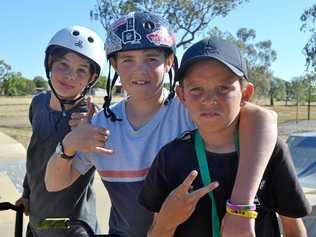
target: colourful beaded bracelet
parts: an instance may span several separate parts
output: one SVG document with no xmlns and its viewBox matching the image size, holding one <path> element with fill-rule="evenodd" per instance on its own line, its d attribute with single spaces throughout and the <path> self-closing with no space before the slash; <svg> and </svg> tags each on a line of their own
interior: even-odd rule
<svg viewBox="0 0 316 237">
<path fill-rule="evenodd" d="M 248 210 L 255 211 L 256 209 L 256 204 L 253 203 L 249 204 L 245 204 L 247 205 L 243 204 L 244 205 L 239 204 L 234 204 L 229 200 L 228 199 L 226 203 L 226 207 L 227 207 L 235 211 L 242 210 Z"/>
</svg>

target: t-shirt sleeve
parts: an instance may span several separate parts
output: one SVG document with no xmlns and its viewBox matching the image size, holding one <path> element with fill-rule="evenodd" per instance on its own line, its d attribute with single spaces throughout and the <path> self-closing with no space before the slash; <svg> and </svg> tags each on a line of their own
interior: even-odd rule
<svg viewBox="0 0 316 237">
<path fill-rule="evenodd" d="M 164 201 L 169 194 L 169 190 L 167 180 L 165 169 L 165 158 L 163 154 L 162 149 L 158 154 L 155 159 L 145 180 L 144 185 L 142 189 L 138 198 L 139 203 L 149 210 L 153 212 L 159 212 L 160 209 Z"/>
<path fill-rule="evenodd" d="M 77 152 L 77 153 L 72 162 L 72 166 L 77 170 L 83 175 L 85 174 L 94 166 L 92 162 L 91 161 L 91 154 L 89 153 Z"/>
<path fill-rule="evenodd" d="M 289 217 L 296 218 L 302 217 L 307 215 L 311 212 L 311 208 L 307 200 L 299 183 L 298 179 L 289 149 L 288 148 L 287 144 L 280 140 L 278 140 L 277 146 L 275 152 L 276 157 L 275 166 L 273 170 L 272 185 L 275 203 L 276 212 L 281 215 Z"/>
</svg>

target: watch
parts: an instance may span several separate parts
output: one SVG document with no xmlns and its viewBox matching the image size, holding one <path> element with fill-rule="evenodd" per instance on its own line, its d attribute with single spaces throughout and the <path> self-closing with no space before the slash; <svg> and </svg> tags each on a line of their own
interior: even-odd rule
<svg viewBox="0 0 316 237">
<path fill-rule="evenodd" d="M 55 152 L 57 155 L 64 159 L 69 160 L 73 159 L 75 157 L 76 153 L 72 155 L 69 155 L 65 154 L 64 149 L 62 142 L 59 142 L 57 145 Z"/>
</svg>

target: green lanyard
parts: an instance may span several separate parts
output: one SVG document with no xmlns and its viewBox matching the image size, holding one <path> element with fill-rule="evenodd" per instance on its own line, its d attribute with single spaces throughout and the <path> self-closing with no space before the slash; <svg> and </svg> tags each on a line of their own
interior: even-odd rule
<svg viewBox="0 0 316 237">
<path fill-rule="evenodd" d="M 205 147 L 199 132 L 197 129 L 194 134 L 195 147 L 195 151 L 198 159 L 198 163 L 202 180 L 203 185 L 205 186 L 211 183 L 212 181 L 211 179 L 205 152 Z M 218 216 L 216 204 L 213 192 L 209 192 L 208 194 L 211 200 L 212 206 L 211 210 L 212 218 L 212 237 L 219 237 L 221 236 L 220 231 L 220 224 Z M 236 136 L 235 143 L 236 150 L 239 154 L 239 140 L 238 136 Z"/>
</svg>

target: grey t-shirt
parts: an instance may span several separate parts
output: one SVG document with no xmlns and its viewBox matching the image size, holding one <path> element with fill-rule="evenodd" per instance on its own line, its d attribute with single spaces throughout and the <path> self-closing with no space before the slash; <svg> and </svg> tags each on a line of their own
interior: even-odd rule
<svg viewBox="0 0 316 237">
<path fill-rule="evenodd" d="M 126 101 L 122 101 L 112 107 L 112 111 L 123 121 L 117 122 L 113 122 L 105 117 L 103 111 L 98 112 L 92 119 L 92 124 L 97 126 L 106 128 L 110 130 L 110 136 L 106 143 L 106 147 L 114 150 L 114 155 L 104 155 L 97 153 L 78 153 L 78 155 L 73 161 L 73 165 L 80 173 L 85 174 L 87 170 L 95 166 L 109 194 L 111 201 L 111 209 L 109 225 L 110 234 L 115 234 L 126 237 L 145 237 L 152 222 L 153 214 L 147 210 L 138 203 L 138 195 L 143 186 L 144 180 L 153 161 L 156 155 L 162 146 L 174 139 L 186 130 L 190 130 L 195 127 L 186 110 L 176 96 L 168 105 L 162 106 L 152 119 L 139 129 L 135 130 L 131 125 L 128 120 L 125 109 L 125 105 Z"/>
<path fill-rule="evenodd" d="M 49 106 L 50 96 L 50 92 L 45 92 L 37 95 L 33 98 L 30 108 L 29 117 L 32 127 L 33 133 L 27 150 L 26 173 L 24 184 L 23 196 L 29 198 L 30 204 L 30 225 L 33 231 L 35 231 L 37 236 L 53 237 L 86 236 L 78 234 L 79 229 L 73 228 L 73 230 L 51 230 L 40 231 L 36 230 L 36 226 L 39 220 L 46 218 L 60 218 L 65 217 L 84 220 L 91 226 L 93 230 L 98 231 L 98 226 L 96 216 L 95 193 L 92 187 L 95 171 L 92 167 L 86 174 L 81 176 L 76 182 L 69 187 L 59 192 L 47 192 L 44 182 L 46 167 L 48 161 L 55 151 L 58 142 L 61 141 L 70 130 L 68 123 L 72 112 L 82 112 L 86 111 L 86 105 L 84 102 L 72 109 L 66 112 L 65 116 L 60 112 L 52 110 Z M 77 231 L 74 235 L 73 231 Z"/>
</svg>

